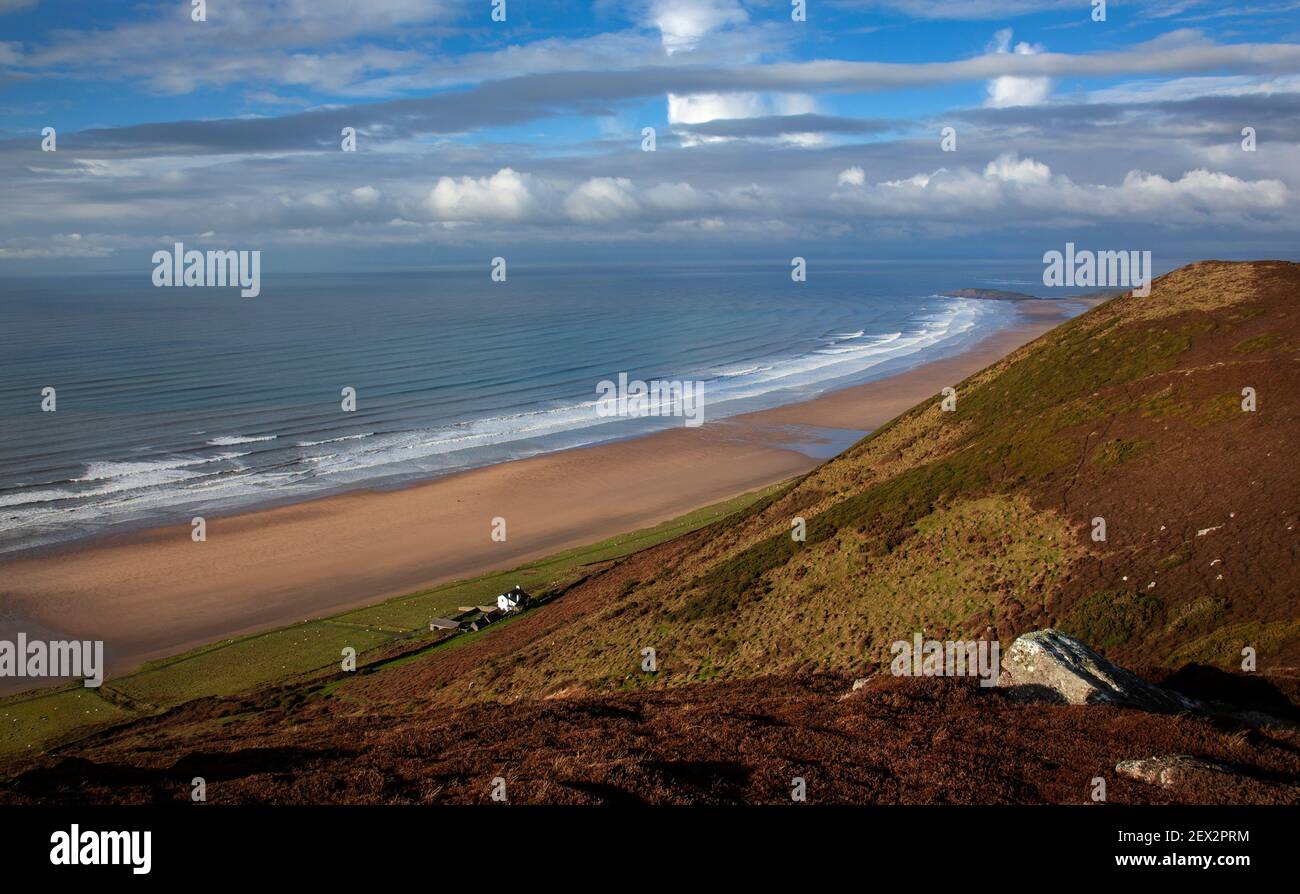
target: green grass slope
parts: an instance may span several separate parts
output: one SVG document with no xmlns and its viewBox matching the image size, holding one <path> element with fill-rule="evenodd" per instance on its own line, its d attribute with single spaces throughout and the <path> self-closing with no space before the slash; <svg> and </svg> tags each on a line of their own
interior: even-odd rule
<svg viewBox="0 0 1300 894">
<path fill-rule="evenodd" d="M 741 510 L 775 490 L 768 488 L 703 508 L 658 525 L 566 551 L 516 568 L 443 585 L 331 617 L 214 643 L 177 655 L 150 662 L 135 672 L 106 681 L 98 690 L 72 684 L 0 698 L 0 759 L 37 753 L 51 746 L 75 740 L 103 727 L 157 714 L 199 698 L 235 696 L 264 688 L 287 688 L 333 677 L 340 673 L 341 649 L 356 649 L 360 673 L 377 666 L 398 665 L 438 647 L 448 635 L 427 630 L 429 618 L 456 614 L 458 606 L 493 603 L 497 594 L 518 584 L 535 593 L 561 590 L 619 558 L 680 536 Z M 460 636 L 455 642 L 476 640 L 478 636 Z"/>
</svg>

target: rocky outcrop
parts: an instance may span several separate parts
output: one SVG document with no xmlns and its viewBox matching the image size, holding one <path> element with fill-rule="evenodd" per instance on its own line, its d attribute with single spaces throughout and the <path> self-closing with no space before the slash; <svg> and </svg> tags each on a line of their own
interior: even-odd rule
<svg viewBox="0 0 1300 894">
<path fill-rule="evenodd" d="M 950 297 L 989 300 L 1005 300 L 1010 301 L 1039 300 L 1036 296 L 1019 292 L 992 289 L 970 288 L 964 288 L 945 293 L 945 297 Z"/>
<path fill-rule="evenodd" d="M 1052 629 L 1044 629 L 1021 635 L 1002 657 L 999 686 L 1015 688 L 1020 694 L 1073 704 L 1106 704 L 1164 713 L 1202 710 L 1199 702 L 1149 683 L 1127 670 L 1109 661 L 1081 641 Z"/>
<path fill-rule="evenodd" d="M 1120 776 L 1163 789 L 1171 796 L 1190 803 L 1217 804 L 1255 803 L 1260 804 L 1300 804 L 1300 788 L 1290 782 L 1262 777 L 1257 769 L 1252 773 L 1244 773 L 1234 767 L 1214 761 L 1183 754 L 1166 754 L 1139 759 L 1122 761 L 1114 767 Z"/>
<path fill-rule="evenodd" d="M 874 679 L 874 675 L 860 678 L 854 680 L 850 691 L 839 696 L 841 701 L 850 697 L 859 691 Z"/>
<path fill-rule="evenodd" d="M 1235 774 L 1231 768 L 1214 762 L 1186 755 L 1163 755 L 1148 758 L 1124 761 L 1116 765 L 1116 772 L 1123 776 L 1154 785 L 1159 785 L 1166 788 L 1186 783 L 1210 774 Z"/>
</svg>

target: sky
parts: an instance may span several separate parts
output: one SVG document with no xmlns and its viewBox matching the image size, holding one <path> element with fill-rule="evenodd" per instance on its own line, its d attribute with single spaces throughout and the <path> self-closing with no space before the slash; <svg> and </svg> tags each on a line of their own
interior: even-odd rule
<svg viewBox="0 0 1300 894">
<path fill-rule="evenodd" d="M 181 240 L 189 248 L 262 250 L 262 272 L 412 269 L 509 261 L 569 265 L 715 263 L 814 260 L 1035 259 L 1069 241 L 1094 250 L 1151 250 L 1158 268 L 1197 258 L 1300 258 L 1300 3 L 1289 0 L 1109 0 L 1048 0 L 806 0 L 736 0 L 207 0 L 199 17 L 194 0 L 0 0 L 0 277 L 57 272 L 149 272 L 152 252 Z M 345 151 L 343 129 L 355 130 L 355 151 Z"/>
</svg>

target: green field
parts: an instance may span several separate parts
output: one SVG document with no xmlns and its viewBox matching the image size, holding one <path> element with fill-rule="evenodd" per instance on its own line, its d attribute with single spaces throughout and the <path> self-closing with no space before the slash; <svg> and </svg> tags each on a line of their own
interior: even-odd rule
<svg viewBox="0 0 1300 894">
<path fill-rule="evenodd" d="M 659 525 L 570 550 L 509 570 L 440 586 L 327 618 L 215 643 L 179 655 L 151 662 L 131 674 L 107 680 L 98 691 L 76 684 L 0 698 L 0 757 L 35 752 L 79 738 L 94 730 L 179 705 L 199 697 L 232 695 L 292 680 L 336 672 L 345 646 L 356 649 L 359 667 L 390 652 L 395 645 L 435 641 L 446 634 L 431 634 L 426 627 L 430 617 L 454 614 L 459 606 L 493 602 L 497 594 L 517 584 L 534 593 L 561 588 L 582 577 L 591 566 L 617 559 L 697 529 L 743 509 L 782 486 L 777 485 L 697 510 Z"/>
</svg>

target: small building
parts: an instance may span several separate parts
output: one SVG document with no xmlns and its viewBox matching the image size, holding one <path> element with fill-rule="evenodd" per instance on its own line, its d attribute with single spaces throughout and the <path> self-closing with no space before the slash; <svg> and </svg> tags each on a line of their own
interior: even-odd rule
<svg viewBox="0 0 1300 894">
<path fill-rule="evenodd" d="M 504 613 L 500 610 L 494 608 L 483 613 L 479 617 L 468 624 L 468 629 L 474 633 L 482 629 L 500 619 Z"/>
<path fill-rule="evenodd" d="M 452 630 L 460 628 L 460 622 L 452 619 L 442 618 L 433 618 L 429 623 L 429 627 L 431 631 L 444 630 Z"/>
<path fill-rule="evenodd" d="M 521 586 L 516 585 L 513 589 L 501 594 L 497 598 L 497 607 L 502 611 L 518 611 L 526 608 L 529 600 L 529 595 L 523 590 Z"/>
</svg>

